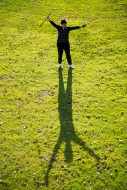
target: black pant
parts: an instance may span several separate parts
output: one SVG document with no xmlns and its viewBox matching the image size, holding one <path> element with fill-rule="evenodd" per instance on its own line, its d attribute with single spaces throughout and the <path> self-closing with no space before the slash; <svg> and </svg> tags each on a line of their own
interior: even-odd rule
<svg viewBox="0 0 127 190">
<path fill-rule="evenodd" d="M 73 64 L 72 63 L 70 52 L 70 44 L 68 43 L 65 44 L 57 43 L 58 55 L 58 63 L 61 64 L 62 62 L 63 49 L 65 51 L 66 57 L 69 65 Z"/>
</svg>

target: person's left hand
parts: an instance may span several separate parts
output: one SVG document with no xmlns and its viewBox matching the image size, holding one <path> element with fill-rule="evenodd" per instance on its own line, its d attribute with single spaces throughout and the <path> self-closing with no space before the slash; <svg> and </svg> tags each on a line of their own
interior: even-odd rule
<svg viewBox="0 0 127 190">
<path fill-rule="evenodd" d="M 81 26 L 83 27 L 86 27 L 87 25 L 87 23 L 83 23 L 85 24 Z"/>
</svg>

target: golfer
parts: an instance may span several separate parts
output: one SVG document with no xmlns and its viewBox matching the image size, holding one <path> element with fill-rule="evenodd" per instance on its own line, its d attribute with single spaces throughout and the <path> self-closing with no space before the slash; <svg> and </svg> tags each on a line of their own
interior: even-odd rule
<svg viewBox="0 0 127 190">
<path fill-rule="evenodd" d="M 61 20 L 61 26 L 56 24 L 52 21 L 50 20 L 49 16 L 47 17 L 49 21 L 58 31 L 57 47 L 58 51 L 58 68 L 61 68 L 62 66 L 62 61 L 63 49 L 65 52 L 69 67 L 73 69 L 75 67 L 72 65 L 72 61 L 70 53 L 69 35 L 69 33 L 72 29 L 73 30 L 81 28 L 86 27 L 86 24 L 82 25 L 84 26 L 80 26 L 68 27 L 67 25 L 67 21 L 64 19 Z"/>
</svg>

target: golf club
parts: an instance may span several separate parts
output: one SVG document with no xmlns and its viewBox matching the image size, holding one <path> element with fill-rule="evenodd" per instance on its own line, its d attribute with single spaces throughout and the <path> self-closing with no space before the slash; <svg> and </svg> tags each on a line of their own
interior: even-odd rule
<svg viewBox="0 0 127 190">
<path fill-rule="evenodd" d="M 39 27 L 41 27 L 49 16 L 50 16 L 53 11 L 57 9 L 55 8 L 52 9 L 52 10 L 42 23 Z"/>
</svg>

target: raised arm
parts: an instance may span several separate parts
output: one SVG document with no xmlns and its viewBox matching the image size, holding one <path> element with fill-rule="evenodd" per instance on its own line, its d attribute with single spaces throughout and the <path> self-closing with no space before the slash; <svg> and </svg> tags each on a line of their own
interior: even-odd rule
<svg viewBox="0 0 127 190">
<path fill-rule="evenodd" d="M 48 21 L 56 28 L 59 29 L 61 27 L 55 23 L 51 20 L 49 19 L 51 18 L 47 17 Z"/>
<path fill-rule="evenodd" d="M 84 25 L 80 26 L 69 27 L 70 32 L 72 30 L 73 30 L 85 27 L 87 26 L 86 22 Z"/>
</svg>

